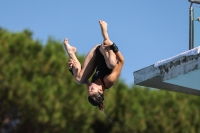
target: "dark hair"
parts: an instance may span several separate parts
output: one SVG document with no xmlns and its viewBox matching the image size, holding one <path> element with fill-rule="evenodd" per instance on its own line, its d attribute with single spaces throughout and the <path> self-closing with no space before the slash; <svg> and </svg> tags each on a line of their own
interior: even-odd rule
<svg viewBox="0 0 200 133">
<path fill-rule="evenodd" d="M 101 111 L 102 109 L 102 112 L 105 108 L 103 103 L 104 99 L 104 98 L 103 94 L 99 94 L 98 92 L 92 95 L 93 96 L 88 96 L 88 101 L 94 106 L 98 106 Z"/>
</svg>

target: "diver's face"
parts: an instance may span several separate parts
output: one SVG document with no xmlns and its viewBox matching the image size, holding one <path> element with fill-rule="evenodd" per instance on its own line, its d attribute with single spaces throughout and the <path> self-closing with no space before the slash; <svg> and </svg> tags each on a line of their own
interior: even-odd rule
<svg viewBox="0 0 200 133">
<path fill-rule="evenodd" d="M 91 83 L 88 87 L 88 96 L 90 96 L 95 95 L 93 94 L 100 92 L 98 93 L 103 94 L 102 88 L 94 83 Z"/>
</svg>

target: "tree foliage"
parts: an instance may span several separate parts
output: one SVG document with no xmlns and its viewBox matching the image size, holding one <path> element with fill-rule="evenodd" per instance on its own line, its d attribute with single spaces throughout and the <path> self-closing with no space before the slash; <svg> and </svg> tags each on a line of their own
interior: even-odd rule
<svg viewBox="0 0 200 133">
<path fill-rule="evenodd" d="M 90 105 L 87 100 L 87 90 L 85 86 L 76 84 L 70 72 L 69 73 L 67 63 L 69 59 L 63 47 L 62 42 L 50 38 L 46 44 L 42 45 L 40 41 L 32 39 L 32 32 L 27 30 L 17 33 L 10 32 L 0 27 L 0 114 L 0 132 L 29 133 L 121 133 L 195 133 L 200 133 L 200 113 L 199 109 L 200 101 L 200 97 L 161 90 L 145 88 L 134 85 L 130 87 L 123 83 L 123 79 L 119 79 L 114 86 L 105 92 L 105 104 L 106 108 L 105 112 L 98 111 L 98 108 Z M 77 55 L 79 60 L 82 62 L 85 56 Z"/>
</svg>

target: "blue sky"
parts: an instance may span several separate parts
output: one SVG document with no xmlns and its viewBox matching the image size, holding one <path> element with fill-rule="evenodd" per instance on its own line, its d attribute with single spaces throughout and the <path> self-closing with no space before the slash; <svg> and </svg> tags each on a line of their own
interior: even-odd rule
<svg viewBox="0 0 200 133">
<path fill-rule="evenodd" d="M 108 30 L 111 40 L 117 44 L 125 59 L 125 64 L 120 77 L 129 85 L 133 85 L 134 81 L 133 72 L 153 64 L 158 61 L 175 55 L 188 50 L 189 46 L 189 9 L 190 3 L 186 0 L 173 0 L 161 1 L 155 0 L 151 1 L 131 0 L 122 1 L 110 0 L 103 0 L 99 1 L 91 0 L 66 0 L 52 1 L 46 0 L 38 1 L 28 0 L 30 1 L 20 0 L 14 1 L 8 0 L 0 1 L 0 26 L 10 31 L 17 32 L 27 29 L 31 30 L 34 34 L 33 35 L 34 39 L 39 39 L 44 45 L 46 42 L 48 37 L 50 36 L 57 40 L 63 41 L 66 36 L 69 40 L 70 44 L 76 46 L 78 54 L 86 54 L 93 46 L 102 42 L 102 39 L 98 22 L 100 19 L 105 20 L 108 24 Z"/>
</svg>

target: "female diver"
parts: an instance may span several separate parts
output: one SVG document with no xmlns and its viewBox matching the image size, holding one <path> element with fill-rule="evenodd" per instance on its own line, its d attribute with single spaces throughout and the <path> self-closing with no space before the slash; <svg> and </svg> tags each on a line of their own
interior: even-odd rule
<svg viewBox="0 0 200 133">
<path fill-rule="evenodd" d="M 77 58 L 75 54 L 76 52 L 76 48 L 70 45 L 67 38 L 64 41 L 64 46 L 68 54 L 70 59 L 68 63 L 70 69 L 69 69 L 74 77 L 76 83 L 81 84 L 86 84 L 86 85 L 88 89 L 88 101 L 94 106 L 98 106 L 100 110 L 104 110 L 104 103 L 103 105 L 104 98 L 103 94 L 106 89 L 108 89 L 113 86 L 120 74 L 124 63 L 124 58 L 115 43 L 112 42 L 109 38 L 107 30 L 107 23 L 104 21 L 100 20 L 99 23 L 101 28 L 101 32 L 103 37 L 103 41 L 102 44 L 99 44 L 93 47 L 86 56 L 82 65 L 80 63 Z M 91 83 L 88 79 L 92 76 L 92 78 Z M 93 73 L 94 73 L 93 77 L 92 75 Z"/>
</svg>

